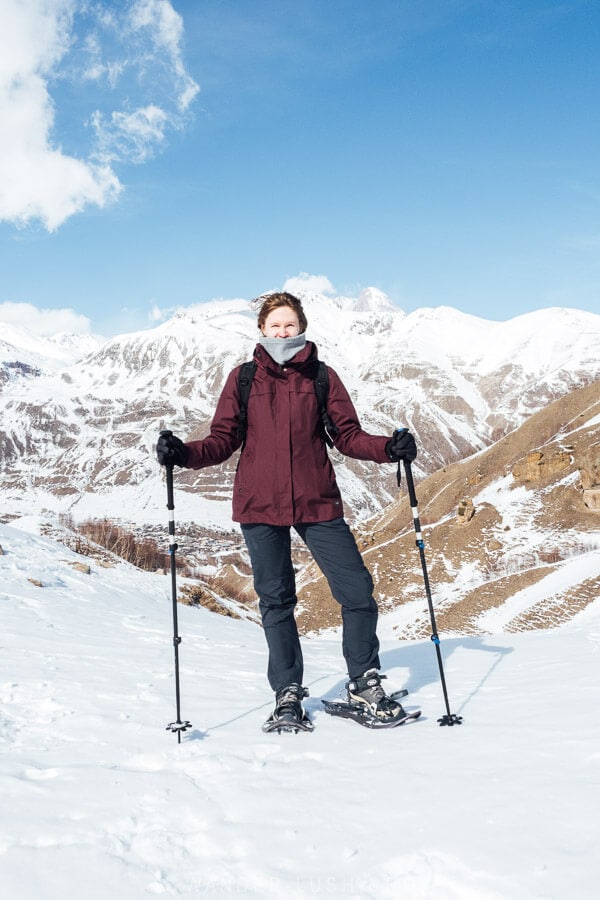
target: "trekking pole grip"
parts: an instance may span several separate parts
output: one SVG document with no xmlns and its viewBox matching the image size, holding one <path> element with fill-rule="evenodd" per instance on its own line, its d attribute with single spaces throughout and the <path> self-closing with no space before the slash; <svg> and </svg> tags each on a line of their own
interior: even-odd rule
<svg viewBox="0 0 600 900">
<path fill-rule="evenodd" d="M 173 476 L 174 467 L 172 463 L 165 463 L 166 474 L 167 494 L 167 509 L 174 510 L 174 499 Z M 173 436 L 173 431 L 166 429 L 160 431 L 160 437 L 169 437 Z M 170 520 L 169 527 L 170 534 L 174 534 L 174 522 Z"/>
<path fill-rule="evenodd" d="M 405 459 L 403 462 L 409 497 L 410 504 L 413 509 L 418 506 L 412 470 L 411 462 Z"/>
</svg>

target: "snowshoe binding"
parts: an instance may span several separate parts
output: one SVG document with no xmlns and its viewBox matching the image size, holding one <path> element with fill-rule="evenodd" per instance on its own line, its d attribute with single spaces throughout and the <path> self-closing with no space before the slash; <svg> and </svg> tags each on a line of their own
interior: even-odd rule
<svg viewBox="0 0 600 900">
<path fill-rule="evenodd" d="M 395 727 L 422 715 L 420 710 L 407 712 L 398 701 L 400 697 L 406 696 L 407 691 L 403 690 L 387 695 L 381 685 L 383 677 L 376 669 L 371 669 L 358 678 L 352 679 L 346 684 L 347 698 L 342 701 L 331 701 L 323 700 L 325 711 L 331 715 L 351 719 L 368 728 L 377 729 Z"/>
<path fill-rule="evenodd" d="M 300 685 L 294 683 L 278 691 L 276 695 L 276 705 L 274 711 L 265 722 L 262 727 L 263 732 L 267 733 L 276 732 L 280 733 L 285 732 L 314 731 L 314 725 L 302 707 L 302 700 L 308 696 L 308 690 Z"/>
</svg>

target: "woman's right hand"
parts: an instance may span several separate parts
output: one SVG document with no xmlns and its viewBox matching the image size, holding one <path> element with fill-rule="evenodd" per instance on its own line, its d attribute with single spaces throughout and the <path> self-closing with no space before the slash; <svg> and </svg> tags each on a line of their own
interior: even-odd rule
<svg viewBox="0 0 600 900">
<path fill-rule="evenodd" d="M 186 467 L 188 456 L 188 449 L 183 442 L 170 431 L 163 431 L 160 434 L 156 447 L 156 452 L 158 461 L 161 465 L 168 466 L 179 465 L 177 466 Z"/>
</svg>

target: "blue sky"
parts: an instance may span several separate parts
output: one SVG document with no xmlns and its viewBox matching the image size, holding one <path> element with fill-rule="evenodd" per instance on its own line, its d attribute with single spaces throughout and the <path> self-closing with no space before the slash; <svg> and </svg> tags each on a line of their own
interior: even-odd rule
<svg viewBox="0 0 600 900">
<path fill-rule="evenodd" d="M 447 304 L 485 318 L 504 319 L 550 305 L 600 311 L 600 5 L 595 0 L 566 2 L 481 0 L 230 0 L 123 0 L 108 2 L 0 0 L 0 319 L 92 330 L 104 335 L 150 327 L 174 309 L 218 297 L 252 297 L 306 274 L 304 283 L 354 297 L 368 285 L 380 288 L 405 310 Z"/>
</svg>

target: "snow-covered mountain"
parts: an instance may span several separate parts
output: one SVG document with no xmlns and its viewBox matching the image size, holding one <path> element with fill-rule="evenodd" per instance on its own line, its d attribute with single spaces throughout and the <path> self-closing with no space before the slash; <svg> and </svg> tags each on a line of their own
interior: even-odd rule
<svg viewBox="0 0 600 900">
<path fill-rule="evenodd" d="M 199 437 L 206 433 L 220 391 L 229 369 L 250 356 L 257 337 L 255 314 L 246 300 L 216 301 L 184 310 L 152 330 L 115 337 L 91 351 L 88 335 L 80 348 L 69 346 L 70 360 L 57 370 L 57 355 L 26 345 L 25 339 L 3 328 L 1 362 L 31 366 L 5 381 L 0 394 L 0 479 L 6 515 L 61 508 L 79 518 L 106 515 L 153 523 L 164 515 L 164 487 L 152 451 L 160 428 L 169 427 L 182 436 Z M 491 444 L 553 399 L 600 378 L 600 316 L 574 310 L 546 309 L 504 322 L 486 321 L 445 307 L 418 310 L 407 315 L 374 288 L 354 299 L 310 294 L 302 296 L 309 321 L 309 337 L 317 342 L 322 357 L 339 372 L 354 398 L 365 428 L 373 433 L 389 433 L 400 424 L 411 426 L 422 448 L 415 468 L 424 475 Z M 229 522 L 229 494 L 236 459 L 217 470 L 177 473 L 179 518 L 211 524 Z M 380 467 L 333 455 L 350 517 L 358 520 L 377 512 L 394 498 L 393 484 Z"/>
<path fill-rule="evenodd" d="M 45 337 L 34 334 L 25 328 L 4 322 L 0 322 L 0 391 L 6 382 L 18 379 L 22 375 L 38 376 L 51 373 L 74 364 L 82 357 L 98 349 L 102 342 L 101 339 L 88 334 L 58 333 L 49 337 Z"/>
</svg>

